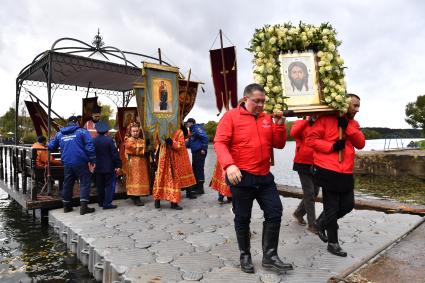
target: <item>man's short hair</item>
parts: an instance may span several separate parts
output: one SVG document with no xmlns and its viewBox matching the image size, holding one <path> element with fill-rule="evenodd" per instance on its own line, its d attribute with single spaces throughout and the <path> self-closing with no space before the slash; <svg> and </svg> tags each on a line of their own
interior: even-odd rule
<svg viewBox="0 0 425 283">
<path fill-rule="evenodd" d="M 348 93 L 347 96 L 352 97 L 350 98 L 354 97 L 358 99 L 360 102 L 360 97 L 357 95 L 352 93 Z"/>
<path fill-rule="evenodd" d="M 71 116 L 67 119 L 68 123 L 77 123 L 78 122 L 78 118 L 77 117 L 73 115 L 74 116 Z"/>
<path fill-rule="evenodd" d="M 194 118 L 190 118 L 185 122 L 188 123 L 196 124 L 196 122 Z"/>
<path fill-rule="evenodd" d="M 256 83 L 252 83 L 252 84 L 247 85 L 244 90 L 244 96 L 246 96 L 250 97 L 254 91 L 259 91 L 263 93 L 265 93 L 265 92 L 264 88 L 260 85 Z"/>
<path fill-rule="evenodd" d="M 46 137 L 42 135 L 38 136 L 37 139 L 38 143 L 44 143 L 46 141 Z"/>
</svg>

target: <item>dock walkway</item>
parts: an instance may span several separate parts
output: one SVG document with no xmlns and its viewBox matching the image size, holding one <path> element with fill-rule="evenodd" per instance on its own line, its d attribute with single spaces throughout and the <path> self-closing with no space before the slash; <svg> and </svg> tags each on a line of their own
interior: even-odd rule
<svg viewBox="0 0 425 283">
<path fill-rule="evenodd" d="M 302 226 L 296 224 L 291 215 L 300 200 L 291 198 L 282 198 L 284 209 L 281 231 L 279 253 L 282 259 L 293 263 L 296 270 L 280 275 L 263 270 L 261 266 L 261 238 L 263 217 L 260 208 L 255 202 L 251 225 L 252 236 L 251 245 L 256 274 L 247 274 L 239 271 L 239 254 L 234 230 L 233 217 L 230 211 L 231 204 L 218 205 L 215 194 L 208 189 L 208 193 L 195 200 L 182 199 L 183 211 L 176 211 L 169 208 L 169 203 L 163 202 L 161 210 L 156 210 L 150 197 L 146 199 L 145 207 L 134 207 L 129 200 L 118 200 L 113 202 L 120 207 L 114 210 L 97 209 L 95 213 L 82 216 L 78 215 L 78 210 L 66 214 L 60 209 L 49 211 L 49 221 L 61 238 L 96 278 L 105 282 L 187 282 L 195 280 L 206 283 L 295 282 L 326 282 L 328 278 L 338 274 L 402 235 L 422 219 L 418 216 L 403 214 L 387 214 L 375 211 L 355 210 L 340 221 L 340 238 L 342 246 L 349 253 L 347 258 L 336 257 L 326 252 L 326 245 Z M 317 203 L 317 212 L 321 211 L 322 205 Z"/>
</svg>

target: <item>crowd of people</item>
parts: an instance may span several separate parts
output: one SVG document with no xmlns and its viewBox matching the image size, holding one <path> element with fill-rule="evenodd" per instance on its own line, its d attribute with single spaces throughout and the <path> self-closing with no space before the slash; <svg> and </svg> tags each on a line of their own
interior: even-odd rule
<svg viewBox="0 0 425 283">
<path fill-rule="evenodd" d="M 205 174 L 204 167 L 208 149 L 208 138 L 202 125 L 190 118 L 169 137 L 157 142 L 156 151 L 147 153 L 150 141 L 145 138 L 140 124 L 134 121 L 129 124 L 124 135 L 118 132 L 114 139 L 108 135 L 109 127 L 105 122 L 99 120 L 100 116 L 94 113 L 92 119 L 81 128 L 78 117 L 72 116 L 68 118 L 68 125 L 60 130 L 47 146 L 50 151 L 60 149 L 62 163 L 64 167 L 64 182 L 62 194 L 65 214 L 73 210 L 71 203 L 74 184 L 78 178 L 80 185 L 80 214 L 95 212 L 94 208 L 88 207 L 91 180 L 95 179 L 99 208 L 112 209 L 118 207 L 112 203 L 117 178 L 123 177 L 127 194 L 136 206 L 144 206 L 143 197 L 152 194 L 155 208 L 161 208 L 161 201 L 169 201 L 172 209 L 180 210 L 181 191 L 185 190 L 187 199 L 193 199 L 204 193 Z M 238 107 L 225 113 L 218 124 L 214 140 L 214 149 L 218 158 L 209 186 L 218 192 L 218 203 L 223 204 L 225 196 L 232 206 L 236 236 L 240 252 L 241 271 L 254 273 L 250 249 L 250 225 L 253 200 L 257 201 L 264 214 L 262 241 L 263 256 L 262 264 L 264 268 L 280 272 L 294 269 L 292 264 L 283 262 L 277 254 L 281 227 L 282 205 L 270 167 L 273 148 L 282 149 L 286 145 L 287 135 L 284 116 L 279 111 L 271 115 L 264 113 L 265 93 L 263 87 L 257 84 L 251 84 L 245 87 L 243 100 Z M 298 173 L 303 192 L 303 198 L 292 215 L 298 224 L 307 225 L 307 229 L 328 244 L 327 249 L 332 254 L 345 257 L 347 254 L 338 243 L 338 220 L 354 209 L 354 182 L 353 173 L 355 150 L 365 147 L 365 139 L 355 118 L 360 106 L 360 97 L 354 94 L 348 94 L 351 99 L 347 114 L 341 115 L 333 114 L 308 116 L 294 122 L 289 134 L 297 141 L 293 169 Z M 323 196 L 323 210 L 316 219 L 315 199 L 321 187 Z M 46 139 L 40 136 L 35 148 L 45 148 Z M 48 157 L 46 153 L 40 156 L 40 166 L 45 166 Z M 156 171 L 152 174 L 150 166 L 152 159 L 156 161 Z M 191 150 L 192 160 L 190 160 L 187 148 Z M 57 164 L 57 160 L 51 159 L 51 163 Z M 307 222 L 303 219 L 306 214 Z"/>
</svg>

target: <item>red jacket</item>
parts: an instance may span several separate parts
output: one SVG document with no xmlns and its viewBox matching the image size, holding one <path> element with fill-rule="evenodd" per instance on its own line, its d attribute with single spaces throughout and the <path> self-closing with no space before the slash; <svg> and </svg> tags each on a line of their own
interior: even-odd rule
<svg viewBox="0 0 425 283">
<path fill-rule="evenodd" d="M 296 148 L 295 152 L 294 163 L 298 163 L 312 165 L 313 163 L 313 157 L 314 151 L 311 147 L 306 144 L 306 137 L 311 130 L 311 127 L 308 120 L 296 120 L 291 127 L 290 136 L 296 139 Z"/>
<path fill-rule="evenodd" d="M 218 160 L 225 171 L 229 165 L 235 165 L 240 169 L 255 175 L 267 175 L 270 170 L 270 158 L 273 147 L 281 149 L 285 146 L 286 140 L 286 128 L 284 124 L 280 125 L 274 124 L 270 115 L 263 113 L 259 114 L 257 118 L 244 108 L 238 105 L 238 108 L 231 110 L 224 115 L 218 124 L 214 140 L 214 148 L 216 152 Z"/>
<path fill-rule="evenodd" d="M 355 156 L 355 149 L 353 148 L 362 149 L 365 145 L 365 138 L 360 129 L 358 122 L 353 119 L 349 119 L 348 125 L 342 137 L 346 140 L 345 148 L 343 151 L 343 158 L 342 162 L 339 162 L 338 157 L 338 152 L 333 152 L 333 145 L 339 137 L 338 132 L 339 130 L 337 117 L 333 115 L 319 117 L 312 127 L 311 131 L 307 137 L 307 144 L 315 150 L 314 161 L 314 165 L 340 173 L 348 174 L 352 174 L 353 172 Z"/>
</svg>

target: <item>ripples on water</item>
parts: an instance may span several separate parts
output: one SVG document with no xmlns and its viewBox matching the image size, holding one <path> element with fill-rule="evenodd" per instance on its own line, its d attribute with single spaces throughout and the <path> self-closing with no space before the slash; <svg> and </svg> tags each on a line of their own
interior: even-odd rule
<svg viewBox="0 0 425 283">
<path fill-rule="evenodd" d="M 27 213 L 21 208 L 19 204 L 7 199 L 7 195 L 0 189 L 0 282 L 96 282 L 90 276 L 87 269 L 79 265 L 75 257 L 66 251 L 66 245 L 62 243 L 56 234 L 54 234 L 53 229 L 40 223 L 39 219 L 34 219 L 32 214 Z"/>
</svg>

